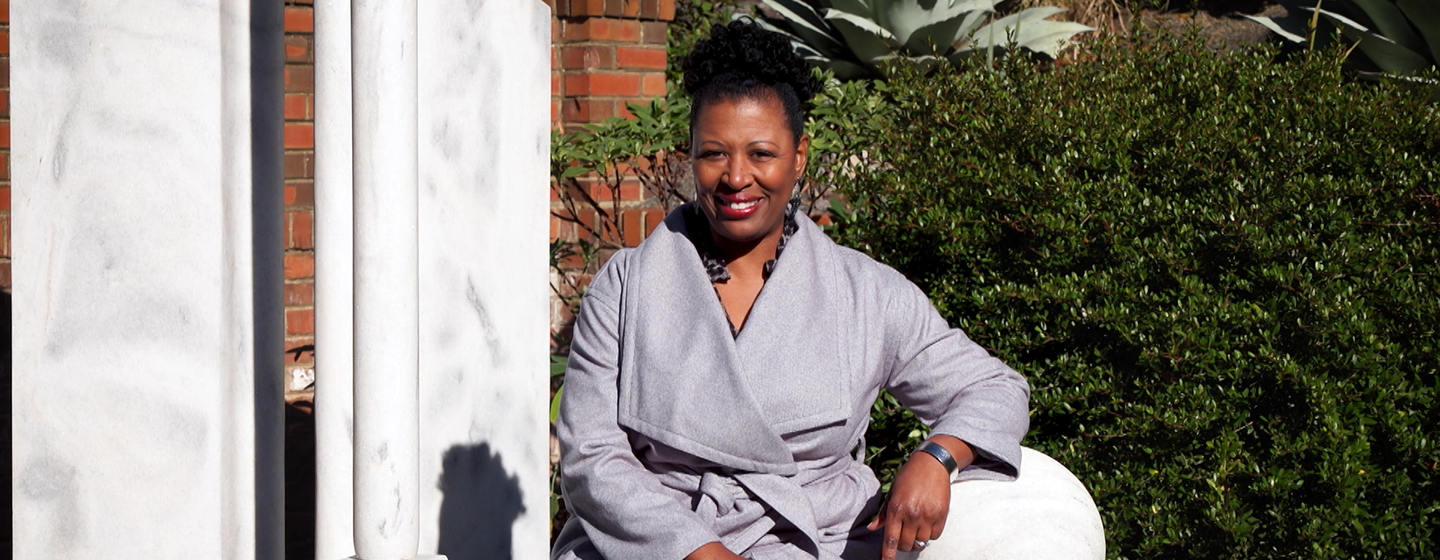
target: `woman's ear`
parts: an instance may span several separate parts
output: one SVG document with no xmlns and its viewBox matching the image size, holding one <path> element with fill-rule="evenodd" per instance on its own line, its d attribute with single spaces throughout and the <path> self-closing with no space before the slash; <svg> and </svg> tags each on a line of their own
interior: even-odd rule
<svg viewBox="0 0 1440 560">
<path fill-rule="evenodd" d="M 810 144 L 810 136 L 802 134 L 796 149 L 796 166 L 795 170 L 797 178 L 803 176 L 808 160 L 808 151 Z"/>
</svg>

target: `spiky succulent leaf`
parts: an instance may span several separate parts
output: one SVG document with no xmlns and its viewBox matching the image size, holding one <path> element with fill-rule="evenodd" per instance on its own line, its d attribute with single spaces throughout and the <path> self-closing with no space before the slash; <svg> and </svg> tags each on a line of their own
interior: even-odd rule
<svg viewBox="0 0 1440 560">
<path fill-rule="evenodd" d="M 1248 17 L 1293 43 L 1313 42 L 1311 48 L 1324 48 L 1331 43 L 1338 29 L 1344 40 L 1356 46 L 1351 62 L 1357 70 L 1377 69 L 1388 73 L 1407 73 L 1435 66 L 1440 60 L 1440 2 L 1432 0 L 1323 0 L 1317 4 L 1310 0 L 1279 0 L 1289 14 L 1282 18 Z"/>
<path fill-rule="evenodd" d="M 782 17 L 763 21 L 767 26 L 782 31 L 797 44 L 797 51 L 808 60 L 834 71 L 838 78 L 884 77 L 877 67 L 885 61 L 903 57 L 924 65 L 943 58 L 954 59 L 956 54 L 978 44 L 972 37 L 1001 0 L 761 0 Z M 1054 56 L 1062 42 L 1090 28 L 1069 22 L 1049 21 L 1044 19 L 1064 10 L 1043 7 L 1030 9 L 1000 20 L 1001 25 L 989 31 L 993 39 L 979 44 L 1007 46 L 1014 37 L 1017 45 Z M 993 55 L 997 48 L 986 51 Z"/>
<path fill-rule="evenodd" d="M 833 29 L 813 7 L 801 0 L 762 0 L 764 4 L 783 16 L 790 27 L 788 34 L 800 39 L 814 50 L 829 56 L 837 56 L 845 50 L 843 39 L 835 35 Z M 779 30 L 778 26 L 768 25 L 772 29 Z"/>
<path fill-rule="evenodd" d="M 1327 9 L 1305 8 L 1307 10 L 1319 14 L 1339 28 L 1346 37 L 1358 43 L 1358 50 L 1362 52 L 1369 61 L 1382 71 L 1394 73 L 1403 73 L 1422 69 L 1432 65 L 1424 56 L 1372 31 L 1369 27 L 1350 17 Z"/>
<path fill-rule="evenodd" d="M 1342 29 L 1348 28 L 1366 32 L 1370 32 L 1370 27 L 1354 19 L 1347 14 L 1342 14 L 1338 12 L 1321 8 L 1302 6 L 1301 10 L 1308 12 L 1317 13 L 1332 22 L 1338 27 Z"/>
<path fill-rule="evenodd" d="M 987 6 L 993 3 L 988 0 L 966 3 L 957 0 L 948 12 L 942 13 L 947 17 L 934 19 L 932 23 L 916 30 L 905 43 L 906 47 L 910 52 L 922 55 L 935 55 L 942 56 L 949 52 L 957 42 L 969 37 L 978 24 L 994 12 Z"/>
<path fill-rule="evenodd" d="M 1398 0 L 1397 5 L 1405 16 L 1414 24 L 1426 42 L 1431 61 L 1440 66 L 1440 3 L 1433 0 Z"/>
<path fill-rule="evenodd" d="M 861 16 L 832 9 L 826 12 L 826 18 L 841 34 L 857 60 L 864 65 L 875 67 L 887 57 L 893 55 L 900 45 L 892 34 L 872 21 Z"/>
<path fill-rule="evenodd" d="M 1406 73 L 1424 69 L 1434 65 L 1422 55 L 1396 43 L 1385 37 L 1366 31 L 1362 31 L 1352 28 L 1343 28 L 1342 32 L 1348 37 L 1359 42 L 1358 49 L 1364 53 L 1368 59 L 1384 72 L 1399 73 Z"/>
<path fill-rule="evenodd" d="M 1012 42 L 1015 46 L 1046 54 L 1055 58 L 1060 48 L 1075 34 L 1094 29 L 1077 23 L 1065 21 L 1053 21 L 1044 19 L 1067 10 L 1061 8 L 1044 6 L 1029 9 L 995 20 L 975 31 L 973 48 L 984 49 L 1009 46 Z"/>
<path fill-rule="evenodd" d="M 1417 51 L 1424 49 L 1424 42 L 1406 20 L 1404 13 L 1390 0 L 1342 0 L 1351 8 L 1350 12 L 1356 20 L 1370 28 L 1372 33 L 1382 36 L 1407 49 Z"/>
<path fill-rule="evenodd" d="M 1304 35 L 1305 31 L 1303 26 L 1297 25 L 1295 18 L 1282 18 L 1278 20 L 1265 16 L 1241 15 L 1245 18 L 1256 22 L 1260 24 L 1283 38 L 1294 43 L 1303 43 L 1307 40 Z"/>
<path fill-rule="evenodd" d="M 949 51 L 953 44 L 952 38 L 956 36 L 958 31 L 965 22 L 966 18 L 956 17 L 947 20 L 936 22 L 918 29 L 909 38 L 905 44 L 906 50 L 917 55 L 942 55 Z"/>
<path fill-rule="evenodd" d="M 863 14 L 869 16 L 873 16 L 875 9 L 875 0 L 807 0 L 817 7 L 817 11 L 822 12 L 828 9 L 837 9 L 846 12 L 856 14 Z M 877 0 L 882 2 L 885 0 Z"/>
<path fill-rule="evenodd" d="M 899 43 L 908 44 L 915 33 L 925 27 L 938 23 L 960 18 L 967 13 L 979 10 L 992 13 L 997 0 L 913 0 L 909 1 L 893 1 L 878 6 L 875 14 L 877 23 L 891 31 Z M 925 7 L 925 2 L 930 2 L 930 7 Z"/>
</svg>

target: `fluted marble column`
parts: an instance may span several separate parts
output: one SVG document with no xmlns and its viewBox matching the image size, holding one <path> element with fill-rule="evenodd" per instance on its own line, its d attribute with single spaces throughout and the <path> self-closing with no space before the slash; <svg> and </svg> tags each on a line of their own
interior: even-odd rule
<svg viewBox="0 0 1440 560">
<path fill-rule="evenodd" d="M 316 0 L 314 7 L 315 32 L 314 36 L 316 101 L 315 116 L 316 292 L 316 513 L 315 558 L 325 560 L 345 558 L 354 555 L 353 400 L 354 353 L 353 324 L 353 236 L 354 232 L 351 77 L 351 4 L 349 0 Z"/>
<path fill-rule="evenodd" d="M 10 3 L 13 211 L 13 457 L 14 557 L 28 559 L 283 558 L 283 343 L 281 259 L 283 4 L 242 0 L 157 0 L 118 6 L 111 2 L 35 1 Z"/>
<path fill-rule="evenodd" d="M 445 553 L 451 560 L 540 559 L 548 556 L 547 400 L 548 300 L 549 9 L 538 0 L 430 0 L 418 6 L 418 44 L 383 46 L 381 33 L 410 25 L 402 16 L 382 16 L 386 30 L 367 29 L 359 13 L 368 3 L 356 1 L 354 13 L 343 14 L 344 0 L 317 0 L 317 420 L 320 480 L 317 501 L 317 559 L 334 560 L 347 553 L 352 529 L 336 519 L 351 512 L 345 493 L 351 491 L 349 473 L 327 462 L 346 455 L 351 442 L 341 425 L 351 419 L 338 386 L 346 382 L 340 328 L 324 326 L 348 313 L 349 296 L 332 280 L 342 275 L 345 226 L 336 215 L 353 202 L 342 198 L 344 171 L 337 168 L 348 123 L 328 116 L 349 111 L 354 124 L 355 331 L 356 511 L 367 508 L 366 490 L 376 491 L 359 466 L 375 453 L 364 449 L 365 423 L 399 418 L 400 410 L 367 410 L 361 400 L 371 386 L 365 373 L 367 351 L 386 347 L 365 341 L 368 321 L 390 321 L 390 317 L 365 317 L 363 309 L 372 298 L 402 299 L 393 290 L 369 296 L 363 292 L 369 268 L 364 258 L 364 184 L 396 189 L 398 183 L 381 179 L 361 144 L 389 140 L 392 148 L 372 153 L 403 160 L 419 149 L 419 362 L 418 524 L 420 553 Z M 387 68 L 368 68 L 365 56 L 419 54 L 417 129 L 376 135 L 374 122 L 399 104 L 363 97 L 383 94 Z M 357 517 L 353 535 L 357 544 L 377 529 Z M 352 79 L 354 109 L 336 92 L 342 79 Z M 348 14 L 355 33 L 348 44 L 338 37 Z M 414 268 L 414 264 L 387 254 L 385 266 Z M 352 46 L 354 78 L 344 78 L 352 67 L 338 51 Z M 386 206 L 388 213 L 413 215 L 415 211 Z M 362 55 L 363 42 L 381 54 Z"/>
<path fill-rule="evenodd" d="M 355 549 L 360 560 L 407 560 L 415 557 L 418 545 L 418 337 L 417 112 L 416 0 L 355 0 L 352 4 L 352 69 L 354 188 L 354 387 L 355 445 L 354 453 Z"/>
</svg>

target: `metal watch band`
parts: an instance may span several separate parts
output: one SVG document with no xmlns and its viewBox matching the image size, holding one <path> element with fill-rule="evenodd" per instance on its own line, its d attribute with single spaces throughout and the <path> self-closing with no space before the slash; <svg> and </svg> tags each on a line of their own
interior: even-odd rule
<svg viewBox="0 0 1440 560">
<path fill-rule="evenodd" d="M 928 453 L 941 462 L 949 474 L 954 475 L 958 468 L 958 465 L 950 453 L 942 446 L 931 441 L 926 441 L 915 451 Z"/>
</svg>

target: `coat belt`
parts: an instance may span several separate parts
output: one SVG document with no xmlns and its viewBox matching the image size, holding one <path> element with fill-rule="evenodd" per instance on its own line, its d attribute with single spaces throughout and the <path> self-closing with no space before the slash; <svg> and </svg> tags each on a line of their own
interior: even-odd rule
<svg viewBox="0 0 1440 560">
<path fill-rule="evenodd" d="M 822 467 L 801 470 L 794 476 L 747 472 L 731 474 L 707 471 L 698 476 L 671 471 L 661 476 L 666 485 L 686 492 L 698 498 L 694 509 L 703 516 L 718 518 L 735 511 L 737 496 L 746 492 L 788 521 L 806 537 L 806 542 L 793 543 L 818 558 L 820 543 L 820 531 L 805 487 L 840 475 L 857 464 L 848 457 L 844 457 Z M 738 540 L 750 542 L 724 543 L 728 546 L 743 544 L 746 548 L 761 536 L 742 531 L 746 535 Z"/>
</svg>

